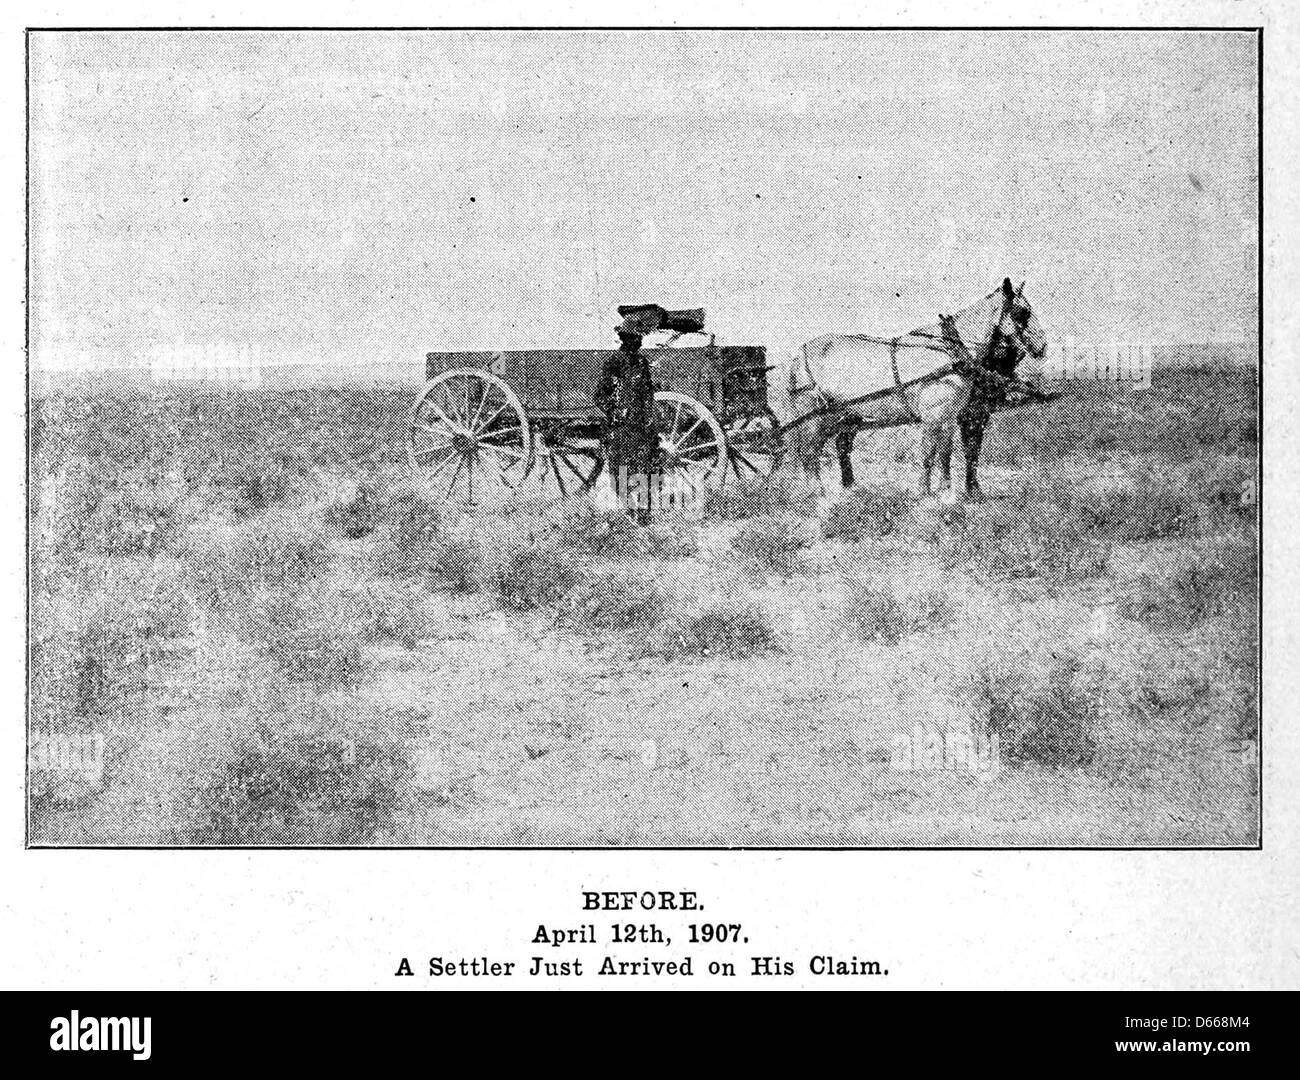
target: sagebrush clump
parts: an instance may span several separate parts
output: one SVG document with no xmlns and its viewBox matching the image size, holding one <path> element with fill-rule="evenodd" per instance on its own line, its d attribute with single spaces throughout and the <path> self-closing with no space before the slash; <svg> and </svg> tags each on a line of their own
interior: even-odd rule
<svg viewBox="0 0 1300 1080">
<path fill-rule="evenodd" d="M 200 596 L 207 605 L 215 609 L 246 604 L 254 593 L 270 590 L 296 590 L 327 577 L 335 559 L 329 545 L 318 530 L 288 514 L 269 513 L 237 528 L 233 533 L 214 533 L 193 554 L 193 572 Z"/>
<path fill-rule="evenodd" d="M 817 498 L 814 492 L 803 490 L 795 481 L 780 475 L 741 484 L 730 479 L 722 487 L 706 489 L 704 515 L 707 520 L 740 521 L 759 516 L 804 515 L 810 514 Z"/>
<path fill-rule="evenodd" d="M 954 617 L 953 605 L 943 593 L 933 590 L 900 599 L 892 592 L 878 587 L 870 582 L 855 582 L 850 588 L 844 610 L 846 619 L 863 640 L 896 646 L 907 635 L 943 626 Z"/>
<path fill-rule="evenodd" d="M 794 519 L 763 514 L 752 518 L 741 524 L 731 540 L 731 549 L 759 568 L 788 577 L 801 567 L 803 555 L 812 543 L 803 523 Z"/>
<path fill-rule="evenodd" d="M 374 532 L 382 516 L 384 508 L 376 486 L 372 483 L 364 481 L 348 487 L 329 503 L 326 510 L 326 521 L 346 538 L 355 540 L 365 538 Z"/>
<path fill-rule="evenodd" d="M 191 842 L 224 845 L 288 845 L 325 846 L 371 844 L 393 826 L 397 812 L 406 799 L 415 768 L 400 729 L 371 725 L 355 730 L 342 720 L 304 724 L 300 718 L 274 712 L 254 718 L 253 730 L 236 742 L 225 765 L 207 780 L 199 794 L 204 813 L 192 828 Z"/>
<path fill-rule="evenodd" d="M 364 640 L 379 642 L 397 642 L 407 649 L 414 649 L 420 641 L 435 634 L 440 625 L 431 615 L 428 606 L 428 597 L 419 587 L 404 583 L 370 582 L 353 596 L 354 619 Z"/>
<path fill-rule="evenodd" d="M 371 672 L 371 662 L 365 650 L 356 600 L 330 589 L 295 592 L 282 591 L 263 595 L 257 599 L 242 618 L 242 634 L 275 663 L 282 677 L 288 680 L 310 684 L 318 690 L 355 689 Z"/>
<path fill-rule="evenodd" d="M 659 625 L 665 617 L 668 609 L 668 597 L 649 573 L 630 574 L 620 567 L 608 567 L 593 572 L 576 586 L 565 602 L 562 613 L 567 623 L 585 631 L 627 631 L 643 633 Z"/>
<path fill-rule="evenodd" d="M 583 576 L 582 565 L 569 549 L 553 539 L 536 542 L 519 543 L 505 550 L 491 572 L 492 587 L 500 603 L 507 609 L 521 612 L 557 606 L 569 593 Z"/>
<path fill-rule="evenodd" d="M 698 541 L 694 531 L 687 521 L 679 519 L 655 522 L 648 526 L 639 525 L 623 511 L 605 511 L 585 506 L 574 512 L 570 513 L 554 526 L 553 542 L 570 550 L 575 556 L 619 560 L 656 558 L 661 559 L 676 559 L 689 557 L 698 551 Z"/>
<path fill-rule="evenodd" d="M 1039 579 L 1055 586 L 1102 577 L 1107 571 L 1112 551 L 1111 538 L 1096 528 L 1078 511 L 1078 504 L 1059 488 L 1026 486 L 1009 499 L 963 521 L 956 535 L 941 538 L 943 561 L 946 567 L 966 566 L 989 581 L 1007 581 L 1015 579 Z"/>
<path fill-rule="evenodd" d="M 401 579 L 421 579 L 427 587 L 465 594 L 477 592 L 482 584 L 483 552 L 478 540 L 453 531 L 444 520 L 442 508 L 422 493 L 409 486 L 402 486 L 386 499 L 379 500 L 373 532 L 378 536 L 372 560 L 373 565 L 380 574 Z"/>
<path fill-rule="evenodd" d="M 441 537 L 442 521 L 442 508 L 410 485 L 395 490 L 385 500 L 375 528 L 382 532 L 376 547 L 373 563 L 379 572 L 391 576 L 416 576 L 428 571 Z"/>
<path fill-rule="evenodd" d="M 843 499 L 830 507 L 822 523 L 823 536 L 828 540 L 851 542 L 885 537 L 896 531 L 912 512 L 912 501 L 907 493 L 898 489 L 868 486 L 855 488 Z"/>
<path fill-rule="evenodd" d="M 167 564 L 148 564 L 124 561 L 99 592 L 92 592 L 85 581 L 45 598 L 45 604 L 33 611 L 30 658 L 34 715 L 44 724 L 67 730 L 80 730 L 95 717 L 120 716 L 131 693 L 147 688 L 150 672 L 164 655 L 170 641 L 190 634 L 197 609 L 180 568 Z"/>
<path fill-rule="evenodd" d="M 1257 550 L 1253 544 L 1237 541 L 1223 541 L 1199 553 L 1180 557 L 1167 574 L 1146 573 L 1139 578 L 1132 594 L 1121 601 L 1119 611 L 1126 617 L 1138 620 L 1158 629 L 1177 631 L 1185 630 L 1209 619 L 1230 617 L 1253 608 L 1259 582 Z"/>
<path fill-rule="evenodd" d="M 646 653 L 666 659 L 703 658 L 718 656 L 737 659 L 776 650 L 778 644 L 776 632 L 766 614 L 757 604 L 744 600 L 715 604 L 693 614 L 684 614 L 668 622 L 646 641 Z"/>
<path fill-rule="evenodd" d="M 1066 654 L 1054 658 L 1045 670 L 1028 670 L 1024 667 L 983 669 L 976 678 L 977 711 L 989 735 L 997 737 L 1002 762 L 1017 769 L 1030 763 L 1049 768 L 1080 769 L 1091 764 L 1098 749 L 1101 720 L 1101 699 L 1095 688 L 1081 679 L 1082 663 L 1077 656 Z"/>
</svg>

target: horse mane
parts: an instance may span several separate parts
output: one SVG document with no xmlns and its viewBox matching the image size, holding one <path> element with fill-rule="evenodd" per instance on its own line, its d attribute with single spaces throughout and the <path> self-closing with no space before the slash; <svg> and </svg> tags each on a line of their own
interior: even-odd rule
<svg viewBox="0 0 1300 1080">
<path fill-rule="evenodd" d="M 986 360 L 1002 310 L 1002 293 L 1000 289 L 995 290 L 954 314 L 908 332 L 897 339 L 899 348 L 921 347 L 950 352 L 953 346 L 952 335 L 956 334 L 957 342 L 975 362 L 983 364 Z"/>
</svg>

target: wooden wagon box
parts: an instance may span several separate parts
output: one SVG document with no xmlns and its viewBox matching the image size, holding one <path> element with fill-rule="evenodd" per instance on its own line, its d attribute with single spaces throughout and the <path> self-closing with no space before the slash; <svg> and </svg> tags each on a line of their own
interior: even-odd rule
<svg viewBox="0 0 1300 1080">
<path fill-rule="evenodd" d="M 425 379 L 432 379 L 449 370 L 463 368 L 487 370 L 501 378 L 515 391 L 530 417 L 584 417 L 599 414 L 592 398 L 610 349 L 571 349 L 567 350 L 513 350 L 493 352 L 429 352 L 426 357 Z M 762 346 L 701 347 L 646 349 L 652 365 L 656 388 L 687 394 L 702 402 L 720 416 L 766 407 L 766 349 Z"/>
</svg>

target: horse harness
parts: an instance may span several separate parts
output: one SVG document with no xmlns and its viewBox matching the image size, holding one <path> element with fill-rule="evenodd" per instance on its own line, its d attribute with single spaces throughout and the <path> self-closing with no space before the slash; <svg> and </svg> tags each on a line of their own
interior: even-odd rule
<svg viewBox="0 0 1300 1080">
<path fill-rule="evenodd" d="M 920 418 L 910 404 L 905 389 L 906 384 L 902 381 L 898 363 L 898 356 L 899 338 L 895 337 L 890 342 L 890 359 L 895 392 L 905 414 L 911 422 L 920 423 Z"/>
</svg>

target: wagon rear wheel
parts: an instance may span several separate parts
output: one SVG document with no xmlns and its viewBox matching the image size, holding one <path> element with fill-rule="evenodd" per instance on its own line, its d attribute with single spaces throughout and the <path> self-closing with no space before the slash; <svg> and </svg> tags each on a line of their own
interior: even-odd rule
<svg viewBox="0 0 1300 1080">
<path fill-rule="evenodd" d="M 504 381 L 489 372 L 473 369 L 453 369 L 437 376 L 426 385 L 411 414 L 408 454 L 414 471 L 444 501 L 462 496 L 469 505 L 484 491 L 516 488 L 528 474 L 534 461 L 530 427 L 519 399 Z"/>
<path fill-rule="evenodd" d="M 726 427 L 727 451 L 733 477 L 741 483 L 766 480 L 779 466 L 784 449 L 778 419 L 769 409 L 756 415 L 738 418 Z"/>
<path fill-rule="evenodd" d="M 726 437 L 714 414 L 704 405 L 690 396 L 673 391 L 663 391 L 655 393 L 655 426 L 659 439 L 659 465 L 665 476 L 681 481 L 696 494 L 720 482 L 727 466 Z"/>
</svg>

